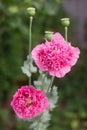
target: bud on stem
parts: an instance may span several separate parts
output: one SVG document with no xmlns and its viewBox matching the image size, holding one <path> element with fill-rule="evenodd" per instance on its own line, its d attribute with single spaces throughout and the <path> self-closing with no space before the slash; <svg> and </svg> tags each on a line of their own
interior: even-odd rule
<svg viewBox="0 0 87 130">
<path fill-rule="evenodd" d="M 33 7 L 29 7 L 28 9 L 27 7 L 27 11 L 29 15 L 30 16 L 34 16 L 35 14 L 35 8 Z"/>
<path fill-rule="evenodd" d="M 47 40 L 51 40 L 52 37 L 54 32 L 50 31 L 45 31 L 45 37 Z"/>
<path fill-rule="evenodd" d="M 65 36 L 66 42 L 68 40 L 67 37 L 68 28 L 70 24 L 70 22 L 69 18 L 63 18 L 62 17 L 61 22 L 64 27 L 65 31 Z"/>
<path fill-rule="evenodd" d="M 70 24 L 70 19 L 68 18 L 63 18 L 62 17 L 61 22 L 64 27 L 68 27 Z"/>
<path fill-rule="evenodd" d="M 33 17 L 35 14 L 35 8 L 33 7 L 29 7 L 28 9 L 27 7 L 27 12 L 29 15 L 30 20 L 29 29 L 29 57 L 31 53 L 31 44 L 32 40 L 31 42 L 32 34 L 32 23 Z M 29 85 L 31 85 L 31 77 L 29 77 Z M 30 69 L 30 65 L 29 63 L 29 67 Z"/>
</svg>

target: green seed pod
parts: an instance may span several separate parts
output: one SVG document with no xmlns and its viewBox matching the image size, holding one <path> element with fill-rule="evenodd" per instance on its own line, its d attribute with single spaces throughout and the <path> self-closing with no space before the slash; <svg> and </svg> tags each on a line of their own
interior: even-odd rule
<svg viewBox="0 0 87 130">
<path fill-rule="evenodd" d="M 47 40 L 51 40 L 52 37 L 54 32 L 50 31 L 45 31 L 45 37 Z"/>
<path fill-rule="evenodd" d="M 61 22 L 64 27 L 68 27 L 70 24 L 70 19 L 68 18 L 63 18 L 62 17 Z"/>
<path fill-rule="evenodd" d="M 27 11 L 29 15 L 30 16 L 34 16 L 35 14 L 35 8 L 33 7 L 29 7 L 28 9 L 27 7 Z"/>
</svg>

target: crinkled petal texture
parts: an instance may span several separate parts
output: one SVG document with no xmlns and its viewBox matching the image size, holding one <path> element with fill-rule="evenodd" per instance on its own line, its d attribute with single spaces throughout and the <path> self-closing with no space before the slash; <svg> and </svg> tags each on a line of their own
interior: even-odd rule
<svg viewBox="0 0 87 130">
<path fill-rule="evenodd" d="M 32 56 L 36 64 L 39 68 L 40 70 L 49 72 L 50 75 L 55 76 L 59 78 L 60 78 L 64 77 L 66 73 L 68 73 L 71 69 L 72 66 L 75 65 L 79 57 L 80 51 L 78 47 L 73 47 L 69 42 L 65 41 L 65 40 L 60 33 L 55 33 L 52 38 L 51 41 L 51 42 L 46 41 L 46 42 L 36 46 L 32 51 Z"/>
<path fill-rule="evenodd" d="M 50 108 L 50 104 L 47 97 L 46 97 L 45 93 L 41 90 L 39 90 L 35 88 L 32 86 L 23 86 L 19 89 L 18 90 L 15 94 L 14 94 L 12 102 L 11 100 L 11 105 L 13 109 L 19 118 L 25 119 L 28 118 L 33 118 L 37 116 L 43 112 Z"/>
</svg>

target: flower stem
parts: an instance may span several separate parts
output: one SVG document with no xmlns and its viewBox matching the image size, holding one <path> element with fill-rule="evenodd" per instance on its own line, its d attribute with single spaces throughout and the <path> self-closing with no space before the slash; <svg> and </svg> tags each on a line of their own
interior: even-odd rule
<svg viewBox="0 0 87 130">
<path fill-rule="evenodd" d="M 50 89 L 51 88 L 55 77 L 53 76 L 52 76 L 50 84 L 48 87 L 47 92 L 48 93 Z"/>
<path fill-rule="evenodd" d="M 40 130 L 41 120 L 41 114 L 38 119 L 38 126 L 37 130 Z"/>
<path fill-rule="evenodd" d="M 31 34 L 32 28 L 32 22 L 33 18 L 34 17 L 30 16 L 30 20 L 29 31 L 29 57 L 30 57 L 31 52 L 31 38 L 32 34 L 31 36 L 32 32 Z M 31 77 L 29 77 L 29 86 L 31 83 Z M 29 67 L 30 69 L 30 65 L 29 63 Z M 29 58 L 29 60 L 31 59 Z"/>
<path fill-rule="evenodd" d="M 67 37 L 68 30 L 68 27 L 66 25 L 65 28 L 65 38 L 67 42 L 68 38 L 67 39 L 68 35 Z"/>
</svg>

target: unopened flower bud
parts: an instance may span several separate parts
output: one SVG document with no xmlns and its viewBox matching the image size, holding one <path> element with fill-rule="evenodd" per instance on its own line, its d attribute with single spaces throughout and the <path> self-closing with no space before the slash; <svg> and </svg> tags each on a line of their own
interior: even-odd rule
<svg viewBox="0 0 87 130">
<path fill-rule="evenodd" d="M 34 16 L 35 14 L 35 8 L 33 7 L 29 7 L 28 9 L 27 7 L 27 11 L 29 15 L 30 16 Z"/>
<path fill-rule="evenodd" d="M 53 36 L 53 32 L 51 31 L 45 31 L 45 38 L 48 38 L 46 39 L 51 40 L 52 36 Z"/>
<path fill-rule="evenodd" d="M 62 17 L 61 22 L 64 27 L 68 27 L 70 24 L 70 19 L 68 18 L 63 18 Z"/>
</svg>

